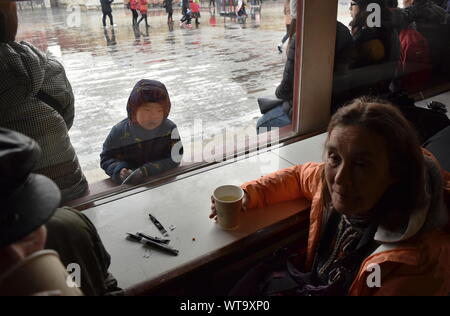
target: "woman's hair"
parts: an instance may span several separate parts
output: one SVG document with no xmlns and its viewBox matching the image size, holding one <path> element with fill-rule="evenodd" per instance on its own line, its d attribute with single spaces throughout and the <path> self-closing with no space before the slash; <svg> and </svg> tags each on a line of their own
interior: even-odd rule
<svg viewBox="0 0 450 316">
<path fill-rule="evenodd" d="M 18 20 L 16 6 L 15 2 L 0 2 L 0 42 L 5 43 L 15 41 L 16 36 L 18 27 Z"/>
<path fill-rule="evenodd" d="M 168 92 L 164 84 L 158 81 L 152 80 L 142 80 L 137 83 L 133 89 L 129 98 L 127 107 L 130 119 L 135 123 L 137 109 L 146 103 L 158 103 L 163 107 L 166 118 L 170 114 L 171 104 Z"/>
<path fill-rule="evenodd" d="M 425 186 L 425 167 L 423 155 L 418 137 L 414 129 L 398 109 L 388 102 L 366 98 L 360 98 L 354 100 L 344 107 L 340 108 L 332 118 L 328 128 L 328 141 L 331 133 L 336 127 L 353 126 L 360 126 L 366 128 L 381 137 L 386 147 L 389 161 L 390 173 L 397 181 L 384 195 L 375 207 L 378 216 L 387 227 L 394 228 L 405 222 L 415 208 L 423 204 L 425 196 L 424 190 Z M 332 207 L 331 197 L 326 184 L 325 174 L 323 174 L 324 185 L 323 190 L 323 199 L 325 207 Z"/>
</svg>

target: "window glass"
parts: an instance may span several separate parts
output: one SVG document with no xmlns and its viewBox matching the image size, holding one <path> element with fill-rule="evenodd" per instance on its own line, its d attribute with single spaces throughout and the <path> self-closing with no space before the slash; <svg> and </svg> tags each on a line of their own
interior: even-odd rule
<svg viewBox="0 0 450 316">
<path fill-rule="evenodd" d="M 93 190 L 93 184 L 112 178 L 105 186 L 113 186 L 120 183 L 136 170 L 141 170 L 129 184 L 139 183 L 148 176 L 155 176 L 173 168 L 203 161 L 211 162 L 216 155 L 235 150 L 257 136 L 256 125 L 266 127 L 291 127 L 295 53 L 289 49 L 292 36 L 289 29 L 292 20 L 289 1 L 226 1 L 222 0 L 200 1 L 114 1 L 111 6 L 108 1 L 42 0 L 30 2 L 17 2 L 19 26 L 16 41 L 25 41 L 35 46 L 29 47 L 32 66 L 29 85 L 34 89 L 29 96 L 34 108 L 10 113 L 10 122 L 23 120 L 23 116 L 33 117 L 34 122 L 22 131 L 37 139 L 43 148 L 45 159 L 38 171 L 55 179 L 70 200 L 81 194 L 86 185 L 83 175 Z M 39 118 L 35 115 L 43 104 L 48 111 Z M 21 130 L 21 125 L 12 123 L 5 127 Z M 39 61 L 49 61 L 45 65 Z"/>
<path fill-rule="evenodd" d="M 332 108 L 333 112 L 351 99 L 362 95 L 366 95 L 386 99 L 392 102 L 403 110 L 403 106 L 414 105 L 414 97 L 422 95 L 429 89 L 443 84 L 448 81 L 450 70 L 450 19 L 447 5 L 448 1 L 414 0 L 363 0 L 347 1 L 339 0 L 335 69 L 333 87 L 333 101 Z"/>
</svg>

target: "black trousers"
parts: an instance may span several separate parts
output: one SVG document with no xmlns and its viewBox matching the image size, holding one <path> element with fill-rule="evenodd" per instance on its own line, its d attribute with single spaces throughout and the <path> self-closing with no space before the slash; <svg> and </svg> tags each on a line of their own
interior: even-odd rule
<svg viewBox="0 0 450 316">
<path fill-rule="evenodd" d="M 143 14 L 137 23 L 138 26 L 142 21 L 142 20 L 146 20 L 145 21 L 146 26 L 150 26 L 148 25 L 147 14 Z"/>
<path fill-rule="evenodd" d="M 112 25 L 114 24 L 113 21 L 113 17 L 111 12 L 109 13 L 103 13 L 103 19 L 102 17 L 103 26 L 106 26 L 106 17 L 108 16 L 110 20 L 110 24 Z"/>
<path fill-rule="evenodd" d="M 132 10 L 132 24 L 135 25 L 137 24 L 138 14 L 136 9 L 132 9 L 131 12 Z"/>
</svg>

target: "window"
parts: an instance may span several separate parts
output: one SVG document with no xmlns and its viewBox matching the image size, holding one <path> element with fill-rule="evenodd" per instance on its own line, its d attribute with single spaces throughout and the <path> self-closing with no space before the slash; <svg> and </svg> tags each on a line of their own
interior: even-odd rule
<svg viewBox="0 0 450 316">
<path fill-rule="evenodd" d="M 70 130 L 69 135 L 92 194 L 104 192 L 112 183 L 99 165 L 102 146 L 113 126 L 127 117 L 126 105 L 134 84 L 141 78 L 157 79 L 166 85 L 171 99 L 172 107 L 169 117 L 177 126 L 184 148 L 184 159 L 175 173 L 215 160 L 216 156 L 235 156 L 256 147 L 256 121 L 261 115 L 257 101 L 259 97 L 274 96 L 275 89 L 281 80 L 287 55 L 278 53 L 277 46 L 286 31 L 282 1 L 264 4 L 263 11 L 260 1 L 248 1 L 246 8 L 246 15 L 235 16 L 243 2 L 216 1 L 210 10 L 201 10 L 200 24 L 196 26 L 193 18 L 192 29 L 180 27 L 179 23 L 167 24 L 167 17 L 160 3 L 150 3 L 148 14 L 150 28 L 146 28 L 144 19 L 138 28 L 132 28 L 132 12 L 118 5 L 112 7 L 115 27 L 110 27 L 109 15 L 105 20 L 107 28 L 102 28 L 102 15 L 99 11 L 85 10 L 80 1 L 69 1 L 52 1 L 51 4 L 59 3 L 60 7 L 48 9 L 48 2 L 36 3 L 32 9 L 24 2 L 19 9 L 19 32 L 16 40 L 28 41 L 63 65 L 75 97 L 75 119 L 64 117 Z M 288 137 L 301 132 L 298 128 L 292 129 L 290 124 L 283 131 Z M 182 16 L 174 1 L 175 21 Z M 299 107 L 293 106 L 293 116 L 298 117 Z M 65 164 L 56 164 L 51 169 L 63 168 Z M 210 4 L 204 1 L 201 6 L 206 9 Z M 48 96 L 52 89 L 46 88 Z M 282 50 L 287 50 L 287 42 Z M 68 101 L 61 98 L 59 102 Z"/>
<path fill-rule="evenodd" d="M 333 88 L 333 111 L 352 99 L 362 95 L 368 95 L 389 100 L 402 109 L 402 105 L 409 102 L 413 106 L 415 100 L 423 99 L 429 89 L 442 86 L 441 90 L 433 91 L 434 94 L 445 91 L 450 72 L 450 61 L 448 57 L 450 52 L 449 17 L 444 8 L 432 1 L 419 2 L 411 1 L 375 1 L 339 1 L 338 12 L 338 21 L 342 23 L 338 27 L 338 38 Z M 346 30 L 348 26 L 351 34 Z"/>
<path fill-rule="evenodd" d="M 117 192 L 127 188 L 122 187 L 111 190 L 113 183 L 99 166 L 101 148 L 113 126 L 127 118 L 127 102 L 134 85 L 142 78 L 155 79 L 165 83 L 172 103 L 169 119 L 176 123 L 184 150 L 182 165 L 168 173 L 157 174 L 155 180 L 204 166 L 226 158 L 234 158 L 257 148 L 256 124 L 261 115 L 258 103 L 259 97 L 274 97 L 275 91 L 282 79 L 286 60 L 286 43 L 282 55 L 278 53 L 277 46 L 286 32 L 282 1 L 266 2 L 251 0 L 246 2 L 246 17 L 242 10 L 237 17 L 243 1 L 228 1 L 216 0 L 216 4 L 202 1 L 199 24 L 195 26 L 195 15 L 192 20 L 192 27 L 178 25 L 182 12 L 177 1 L 173 2 L 175 24 L 167 23 L 167 15 L 159 2 L 150 2 L 147 16 L 151 28 L 145 28 L 145 18 L 137 28 L 132 26 L 133 13 L 116 0 L 112 9 L 115 27 L 110 27 L 109 15 L 105 16 L 106 28 L 102 28 L 102 14 L 96 10 L 86 10 L 81 1 L 58 0 L 59 8 L 44 8 L 48 1 L 35 5 L 31 11 L 24 2 L 19 12 L 19 31 L 17 39 L 28 41 L 63 64 L 75 97 L 75 119 L 71 125 L 71 113 L 64 113 L 67 126 L 72 125 L 69 134 L 84 174 L 89 182 L 91 198 L 100 196 L 106 192 Z M 349 100 L 363 94 L 381 96 L 393 87 L 403 87 L 409 78 L 410 63 L 399 64 L 400 52 L 393 49 L 397 41 L 390 31 L 383 28 L 373 28 L 375 34 L 368 44 L 355 49 L 355 34 L 350 34 L 350 1 L 332 1 L 298 0 L 297 29 L 295 36 L 295 59 L 292 98 L 288 110 L 283 109 L 292 122 L 279 130 L 279 139 L 274 131 L 272 138 L 275 142 L 325 130 L 332 112 Z M 411 96 L 418 92 L 425 94 L 428 88 L 448 82 L 448 42 L 426 38 L 429 28 L 426 24 L 419 32 L 429 42 L 430 58 L 441 63 L 432 66 L 431 74 L 420 82 L 420 87 L 407 91 Z M 448 32 L 447 24 L 441 23 L 436 34 Z M 378 26 L 376 17 L 366 10 L 366 15 Z M 380 21 L 384 27 L 385 15 L 380 13 Z M 267 135 L 259 134 L 260 141 L 267 140 Z"/>
</svg>

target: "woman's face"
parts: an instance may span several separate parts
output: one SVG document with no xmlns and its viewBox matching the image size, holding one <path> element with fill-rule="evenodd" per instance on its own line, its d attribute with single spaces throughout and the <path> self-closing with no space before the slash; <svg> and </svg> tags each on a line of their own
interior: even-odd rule
<svg viewBox="0 0 450 316">
<path fill-rule="evenodd" d="M 350 8 L 350 14 L 353 20 L 357 15 L 358 15 L 360 11 L 360 7 L 353 1 L 351 1 Z"/>
<path fill-rule="evenodd" d="M 356 126 L 338 126 L 332 130 L 329 136 L 329 140 L 326 147 L 326 158 L 325 175 L 333 206 L 338 212 L 349 215 L 363 215 L 371 211 L 387 190 L 395 181 L 390 172 L 390 167 L 387 149 L 385 143 L 381 137 L 364 127 Z"/>
<path fill-rule="evenodd" d="M 138 124 L 143 128 L 148 130 L 152 130 L 160 126 L 164 119 L 165 115 L 164 111 L 163 106 L 158 103 L 149 102 L 144 104 L 137 109 L 136 114 L 136 119 Z"/>
</svg>

